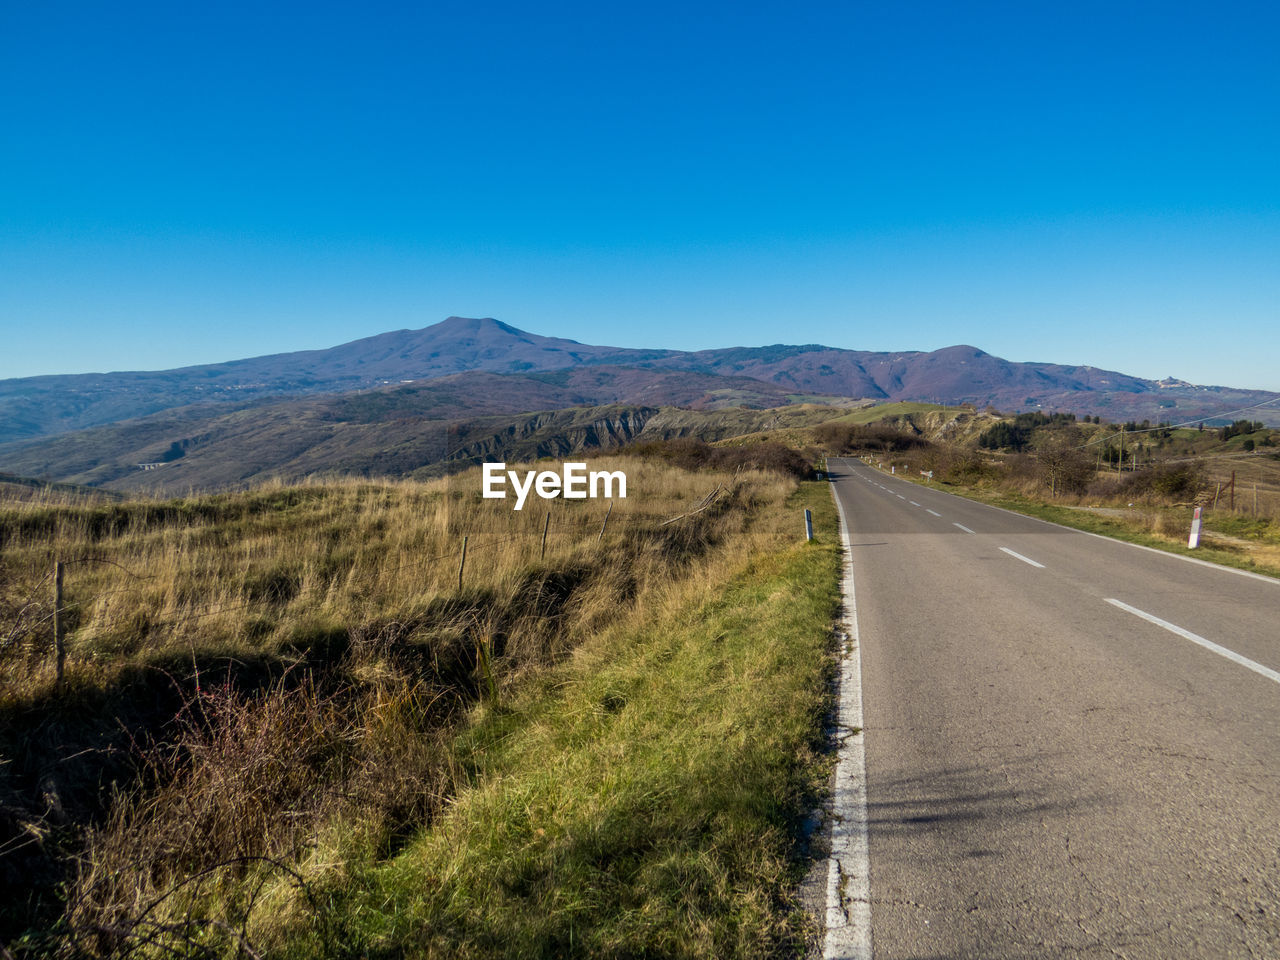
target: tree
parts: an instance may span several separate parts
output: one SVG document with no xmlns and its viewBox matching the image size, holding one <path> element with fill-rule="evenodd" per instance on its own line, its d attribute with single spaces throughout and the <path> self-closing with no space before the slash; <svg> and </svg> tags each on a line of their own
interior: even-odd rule
<svg viewBox="0 0 1280 960">
<path fill-rule="evenodd" d="M 1079 430 L 1072 427 L 1046 434 L 1035 446 L 1034 456 L 1040 466 L 1042 477 L 1051 488 L 1052 495 L 1056 497 L 1060 491 L 1071 492 L 1084 492 L 1093 474 L 1094 466 L 1090 456 L 1082 449 Z"/>
</svg>

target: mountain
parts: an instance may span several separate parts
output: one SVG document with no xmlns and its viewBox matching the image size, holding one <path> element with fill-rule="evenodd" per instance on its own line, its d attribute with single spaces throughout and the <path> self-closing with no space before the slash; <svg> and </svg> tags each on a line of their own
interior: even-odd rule
<svg viewBox="0 0 1280 960">
<path fill-rule="evenodd" d="M 589 346 L 570 340 L 529 334 L 496 320 L 453 317 L 425 329 L 389 332 L 322 350 L 311 350 L 161 371 L 48 376 L 0 380 L 0 441 L 38 436 L 119 421 L 194 403 L 225 403 L 241 409 L 262 398 L 303 394 L 344 392 L 471 371 L 510 373 L 555 370 L 578 366 L 664 359 L 677 353 Z"/>
<path fill-rule="evenodd" d="M 157 414 L 195 410 L 202 416 L 250 410 L 289 396 L 348 393 L 395 385 L 413 385 L 465 373 L 564 377 L 545 383 L 578 395 L 553 401 L 559 405 L 618 402 L 688 405 L 738 404 L 765 406 L 822 396 L 990 405 L 1006 410 L 1036 409 L 1101 414 L 1112 419 L 1192 419 L 1280 398 L 1280 394 L 1220 387 L 1195 386 L 1172 378 L 1152 381 L 1086 366 L 1011 362 L 963 344 L 931 352 L 874 352 L 839 349 L 815 344 L 728 348 L 693 352 L 596 346 L 528 333 L 496 320 L 452 317 L 430 327 L 386 333 L 323 350 L 302 351 L 165 371 L 51 376 L 0 381 L 0 441 L 30 439 Z M 543 405 L 535 388 L 521 408 L 527 410 Z M 1280 422 L 1280 410 L 1263 410 L 1251 415 Z M 593 388 L 582 377 L 599 379 Z"/>
<path fill-rule="evenodd" d="M 550 412 L 616 406 L 643 411 L 630 416 L 641 424 L 660 408 L 713 411 L 746 406 L 763 410 L 757 420 L 744 416 L 739 408 L 726 417 L 698 420 L 701 437 L 731 436 L 730 420 L 748 430 L 777 419 L 777 413 L 765 409 L 790 403 L 784 391 L 757 380 L 682 371 L 647 371 L 624 367 L 584 367 L 533 374 L 462 373 L 423 382 L 356 392 L 258 401 L 242 409 L 220 405 L 192 405 L 78 431 L 0 444 L 0 461 L 10 473 L 123 490 L 180 492 L 189 489 L 229 488 L 277 476 L 296 478 L 315 473 L 406 475 L 446 460 L 467 460 L 500 447 L 541 456 L 544 450 L 570 451 L 585 446 L 613 444 L 611 437 L 630 437 L 629 428 L 587 427 L 579 438 L 573 415 L 551 416 Z M 508 427 L 517 421 L 525 425 L 540 417 L 535 441 Z M 829 404 L 818 419 L 834 414 Z"/>
</svg>

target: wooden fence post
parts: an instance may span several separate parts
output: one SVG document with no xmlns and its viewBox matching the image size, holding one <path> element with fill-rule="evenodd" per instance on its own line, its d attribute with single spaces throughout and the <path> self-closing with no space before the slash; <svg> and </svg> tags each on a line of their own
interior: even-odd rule
<svg viewBox="0 0 1280 960">
<path fill-rule="evenodd" d="M 611 514 L 613 503 L 611 500 L 604 520 L 597 542 L 601 542 L 603 538 L 609 517 Z"/>
<path fill-rule="evenodd" d="M 546 546 L 550 520 L 552 512 L 548 511 L 544 525 L 544 530 L 542 535 L 541 548 L 541 555 L 540 559 L 545 559 Z"/>
<path fill-rule="evenodd" d="M 458 589 L 461 590 L 463 582 L 463 574 L 467 552 L 468 536 L 464 535 L 460 563 L 458 573 Z"/>
<path fill-rule="evenodd" d="M 53 633 L 55 656 L 55 683 L 60 686 L 63 678 L 65 659 L 65 650 L 64 637 L 65 623 L 61 615 L 63 592 L 64 564 L 59 560 L 55 560 L 54 567 L 54 590 Z"/>
</svg>

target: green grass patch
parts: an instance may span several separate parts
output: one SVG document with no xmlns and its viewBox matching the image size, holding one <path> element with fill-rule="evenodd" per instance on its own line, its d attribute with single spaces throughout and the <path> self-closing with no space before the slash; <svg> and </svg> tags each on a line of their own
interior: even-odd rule
<svg viewBox="0 0 1280 960">
<path fill-rule="evenodd" d="M 937 404 L 904 401 L 881 404 L 856 410 L 832 420 L 837 423 L 868 424 L 890 417 L 937 411 L 951 410 L 957 413 L 965 412 L 958 408 L 950 408 Z"/>
<path fill-rule="evenodd" d="M 1215 532 L 1242 539 L 1266 543 L 1280 543 L 1280 526 L 1267 518 L 1228 514 L 1211 516 L 1206 522 L 1206 527 Z"/>
<path fill-rule="evenodd" d="M 830 694 L 832 624 L 838 612 L 840 559 L 834 507 L 825 483 L 809 483 L 790 502 L 796 513 L 797 541 L 784 551 L 745 557 L 723 582 L 692 584 L 644 621 L 607 630 L 500 706 L 484 706 L 454 745 L 465 783 L 446 813 L 390 860 L 349 864 L 340 878 L 320 884 L 330 931 L 340 929 L 350 951 L 367 957 L 773 957 L 799 954 L 810 930 L 794 894 L 806 864 L 799 854 L 799 824 L 816 803 L 824 781 L 823 732 Z M 304 929 L 284 930 L 283 953 L 302 957 L 332 954 Z M 804 543 L 801 510 L 812 508 L 818 539 Z"/>
</svg>

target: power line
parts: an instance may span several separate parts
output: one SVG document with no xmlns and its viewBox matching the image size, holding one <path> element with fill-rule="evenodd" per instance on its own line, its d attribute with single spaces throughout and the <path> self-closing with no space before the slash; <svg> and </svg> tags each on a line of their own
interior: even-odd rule
<svg viewBox="0 0 1280 960">
<path fill-rule="evenodd" d="M 1081 448 L 1116 438 L 1125 433 L 1131 434 L 1152 432 L 1167 429 L 1171 430 L 1205 423 L 1210 420 L 1229 417 L 1280 402 L 1280 395 L 1271 399 L 1246 407 L 1234 410 L 1216 413 L 1200 418 L 1176 424 L 1159 425 L 1147 428 L 1136 428 L 1132 430 L 1125 430 L 1103 437 L 1093 439 L 1081 445 Z"/>
</svg>

